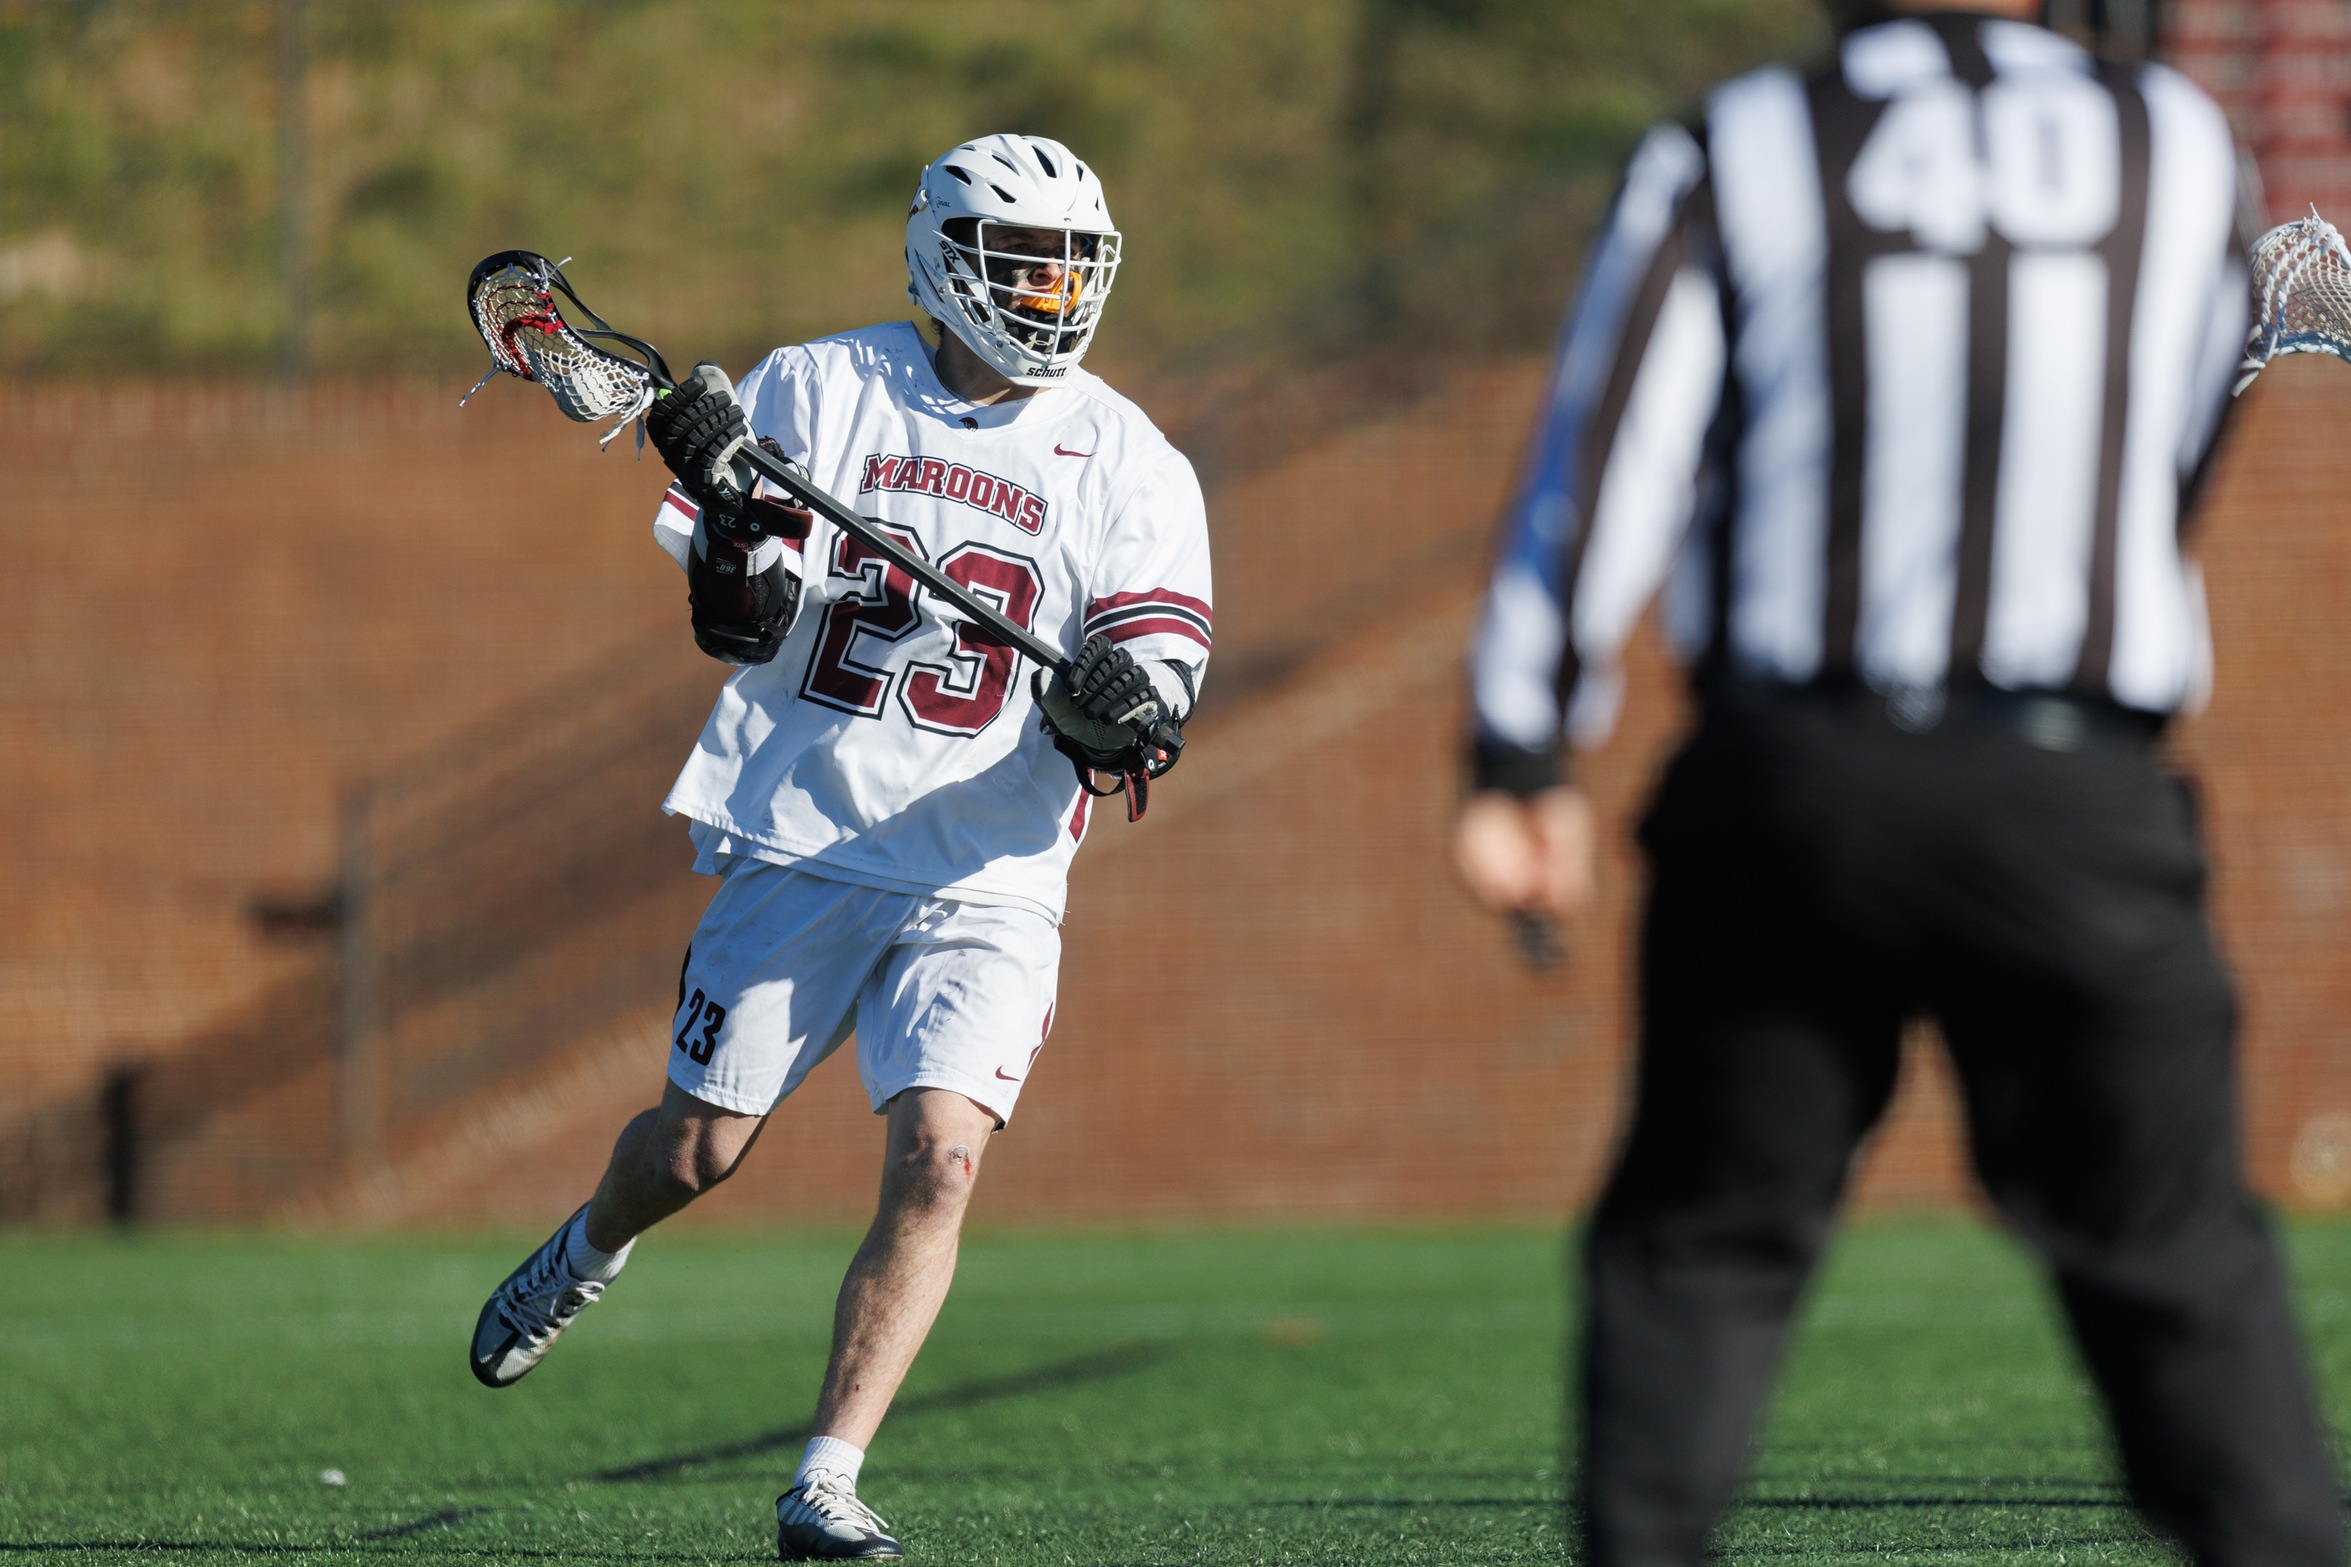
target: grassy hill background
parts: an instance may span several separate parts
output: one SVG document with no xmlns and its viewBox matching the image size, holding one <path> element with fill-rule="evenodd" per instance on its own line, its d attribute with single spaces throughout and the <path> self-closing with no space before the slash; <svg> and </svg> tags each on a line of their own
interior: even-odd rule
<svg viewBox="0 0 2351 1567">
<path fill-rule="evenodd" d="M 0 366 L 45 374 L 258 371 L 274 362 L 283 315 L 281 213 L 295 213 L 315 366 L 326 373 L 458 367 L 478 355 L 456 298 L 473 261 L 508 245 L 577 257 L 573 277 L 602 312 L 682 353 L 741 361 L 771 345 L 902 312 L 903 207 L 923 162 L 968 136 L 1007 128 L 1061 137 L 1102 170 L 1130 255 L 1101 347 L 1113 361 L 1177 370 L 1282 364 L 1383 346 L 1518 351 L 1546 341 L 1617 163 L 1648 121 L 1685 107 L 1711 78 L 1812 43 L 1821 24 L 1811 0 L 1112 0 L 797 0 L 391 0 L 305 7 L 272 0 L 0 0 Z M 280 82 L 299 80 L 300 180 L 281 180 Z M 291 18 L 303 71 L 280 71 Z"/>
</svg>

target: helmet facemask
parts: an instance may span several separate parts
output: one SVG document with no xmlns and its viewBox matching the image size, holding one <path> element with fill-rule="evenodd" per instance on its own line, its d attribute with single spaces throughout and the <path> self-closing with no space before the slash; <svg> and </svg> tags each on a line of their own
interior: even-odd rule
<svg viewBox="0 0 2351 1567">
<path fill-rule="evenodd" d="M 953 300 L 974 329 L 1001 342 L 1040 372 L 1074 363 L 1086 350 L 1114 280 L 1119 261 L 1120 235 L 964 217 L 941 224 L 938 256 Z"/>
</svg>

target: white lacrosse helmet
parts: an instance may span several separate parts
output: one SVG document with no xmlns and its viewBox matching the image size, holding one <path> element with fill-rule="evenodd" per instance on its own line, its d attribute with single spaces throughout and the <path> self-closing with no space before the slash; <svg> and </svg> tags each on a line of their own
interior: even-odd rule
<svg viewBox="0 0 2351 1567">
<path fill-rule="evenodd" d="M 1024 386 L 1051 386 L 1064 379 L 1089 347 L 1117 270 L 1121 244 L 1096 175 L 1061 143 L 1043 137 L 1000 133 L 960 145 L 925 167 L 908 217 L 906 247 L 910 294 L 916 303 L 1009 380 Z M 1053 231 L 1059 238 L 1039 245 L 1037 236 L 1008 234 L 1016 229 Z"/>
</svg>

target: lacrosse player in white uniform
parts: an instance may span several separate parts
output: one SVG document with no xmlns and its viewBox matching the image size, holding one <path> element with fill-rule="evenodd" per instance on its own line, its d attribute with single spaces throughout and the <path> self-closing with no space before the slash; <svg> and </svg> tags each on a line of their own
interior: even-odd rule
<svg viewBox="0 0 2351 1567">
<path fill-rule="evenodd" d="M 899 1557 L 901 1548 L 855 1490 L 862 1457 L 949 1290 L 963 1216 L 989 1139 L 1008 1119 L 1051 1028 L 1067 872 L 1099 794 L 1125 792 L 1135 815 L 1150 779 L 1172 765 L 1210 651 L 1211 585 L 1203 499 L 1191 468 L 1142 412 L 1080 366 L 1118 265 L 1119 242 L 1095 174 L 1058 142 L 1001 134 L 958 146 L 925 170 L 906 226 L 910 292 L 936 330 L 893 322 L 775 351 L 735 390 L 709 365 L 654 405 L 646 429 L 678 479 L 656 519 L 656 538 L 686 570 L 697 644 L 741 667 L 725 686 L 666 806 L 689 819 L 699 869 L 720 881 L 684 962 L 664 1099 L 622 1130 L 598 1191 L 487 1302 L 471 1345 L 474 1374 L 491 1387 L 511 1386 L 619 1273 L 637 1235 L 729 1176 L 772 1110 L 855 1029 L 860 1079 L 888 1128 L 880 1210 L 843 1283 L 811 1442 L 776 1511 L 784 1559 Z M 776 500 L 730 457 L 756 439 L 1012 618 L 1075 656 L 1066 677 L 1039 670 L 851 537 Z"/>
</svg>

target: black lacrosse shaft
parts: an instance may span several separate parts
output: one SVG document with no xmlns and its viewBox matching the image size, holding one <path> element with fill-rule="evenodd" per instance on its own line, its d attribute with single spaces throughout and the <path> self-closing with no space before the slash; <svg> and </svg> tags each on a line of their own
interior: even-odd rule
<svg viewBox="0 0 2351 1567">
<path fill-rule="evenodd" d="M 1034 633 L 1017 626 L 994 607 L 880 531 L 871 519 L 847 508 L 784 461 L 753 442 L 740 447 L 735 455 L 810 509 L 823 516 L 956 606 L 998 639 L 1066 678 L 1073 661 Z M 1164 718 L 1146 737 L 1162 749 L 1181 750 L 1181 729 Z"/>
<path fill-rule="evenodd" d="M 871 520 L 849 509 L 757 444 L 747 442 L 736 455 L 813 511 L 821 515 L 949 602 L 1003 643 L 1022 652 L 1046 668 L 1066 677 L 1071 660 L 1039 636 L 1012 623 L 1003 613 L 880 531 Z M 557 268 L 536 253 L 507 250 L 478 262 L 469 281 L 469 317 L 473 290 L 488 272 L 511 263 L 537 269 L 541 277 L 562 291 L 595 326 L 579 332 L 585 338 L 615 340 L 644 355 L 643 369 L 660 397 L 676 391 L 677 383 L 661 353 L 646 341 L 615 330 L 580 299 Z"/>
<path fill-rule="evenodd" d="M 1025 653 L 1047 669 L 1066 674 L 1070 659 L 1040 637 L 1014 624 L 1003 613 L 879 530 L 873 521 L 846 507 L 782 460 L 753 443 L 738 448 L 735 455 L 808 508 L 821 515 L 959 609 L 1002 642 Z"/>
</svg>

